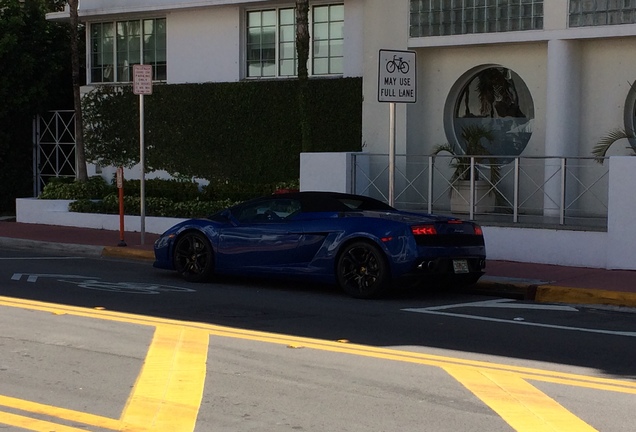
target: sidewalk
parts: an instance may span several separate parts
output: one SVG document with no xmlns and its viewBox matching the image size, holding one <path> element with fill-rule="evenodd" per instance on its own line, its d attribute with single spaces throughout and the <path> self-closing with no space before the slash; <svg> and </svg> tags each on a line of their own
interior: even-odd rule
<svg viewBox="0 0 636 432">
<path fill-rule="evenodd" d="M 542 302 L 550 302 L 576 304 L 593 304 L 632 307 L 636 307 L 636 271 L 595 269 L 502 261 L 488 261 L 485 274 L 475 286 L 470 288 L 470 292 Z M 123 237 L 127 246 L 118 246 L 121 240 L 119 231 L 19 223 L 8 221 L 0 221 L 0 247 L 16 247 L 24 249 L 65 251 L 72 253 L 98 257 L 102 256 L 139 259 L 150 261 L 154 260 L 153 243 L 160 235 L 145 233 L 143 243 L 139 232 L 125 232 Z"/>
</svg>

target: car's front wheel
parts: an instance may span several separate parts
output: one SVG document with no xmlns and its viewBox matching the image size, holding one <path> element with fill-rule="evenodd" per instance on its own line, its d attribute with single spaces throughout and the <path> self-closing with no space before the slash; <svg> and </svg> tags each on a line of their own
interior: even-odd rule
<svg viewBox="0 0 636 432">
<path fill-rule="evenodd" d="M 336 270 L 338 284 L 346 293 L 356 298 L 376 298 L 383 294 L 388 288 L 390 284 L 390 277 L 388 265 L 385 257 L 383 253 L 377 246 L 365 241 L 358 241 L 350 244 L 345 247 L 339 257 Z"/>
<path fill-rule="evenodd" d="M 178 273 L 186 280 L 192 282 L 202 282 L 210 278 L 213 271 L 213 253 L 211 245 L 205 236 L 201 233 L 193 231 L 184 234 L 178 238 L 175 246 L 174 257 L 174 266 Z"/>
</svg>

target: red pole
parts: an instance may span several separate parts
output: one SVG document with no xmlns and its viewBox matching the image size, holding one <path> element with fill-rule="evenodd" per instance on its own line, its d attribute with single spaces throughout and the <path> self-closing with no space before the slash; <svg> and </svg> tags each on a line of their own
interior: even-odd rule
<svg viewBox="0 0 636 432">
<path fill-rule="evenodd" d="M 123 247 L 127 246 L 127 245 L 124 239 L 124 199 L 123 176 L 123 168 L 119 167 L 117 170 L 117 185 L 119 196 L 119 208 L 120 230 L 120 241 L 117 246 Z"/>
</svg>

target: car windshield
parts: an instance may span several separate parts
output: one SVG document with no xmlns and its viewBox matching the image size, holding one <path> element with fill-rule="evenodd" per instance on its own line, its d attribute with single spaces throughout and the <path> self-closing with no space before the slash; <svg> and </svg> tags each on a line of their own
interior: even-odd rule
<svg viewBox="0 0 636 432">
<path fill-rule="evenodd" d="M 371 210 L 382 211 L 393 210 L 393 208 L 386 204 L 382 202 L 373 199 L 367 198 L 343 198 L 338 200 L 350 209 L 355 210 Z"/>
</svg>

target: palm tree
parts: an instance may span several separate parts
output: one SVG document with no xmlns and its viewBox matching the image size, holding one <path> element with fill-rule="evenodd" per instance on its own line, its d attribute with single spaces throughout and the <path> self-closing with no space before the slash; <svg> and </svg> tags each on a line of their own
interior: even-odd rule
<svg viewBox="0 0 636 432">
<path fill-rule="evenodd" d="M 80 83 L 79 50 L 79 41 L 78 28 L 79 24 L 78 9 L 79 0 L 68 0 L 70 12 L 71 40 L 72 81 L 75 116 L 75 131 L 77 166 L 77 172 L 76 177 L 78 181 L 87 181 L 88 179 L 83 136 L 83 120 L 81 106 Z"/>
<path fill-rule="evenodd" d="M 298 58 L 299 102 L 299 110 L 301 134 L 302 151 L 311 151 L 311 144 L 308 95 L 308 72 L 309 46 L 310 42 L 308 16 L 309 10 L 309 0 L 296 0 L 296 47 Z"/>
<path fill-rule="evenodd" d="M 618 128 L 611 131 L 605 136 L 601 138 L 593 149 L 592 153 L 596 158 L 596 162 L 603 164 L 604 158 L 612 145 L 618 141 L 624 139 L 632 139 L 636 138 L 636 135 L 634 131 L 629 129 L 622 129 Z M 630 146 L 629 148 L 634 152 L 634 148 Z"/>
</svg>

